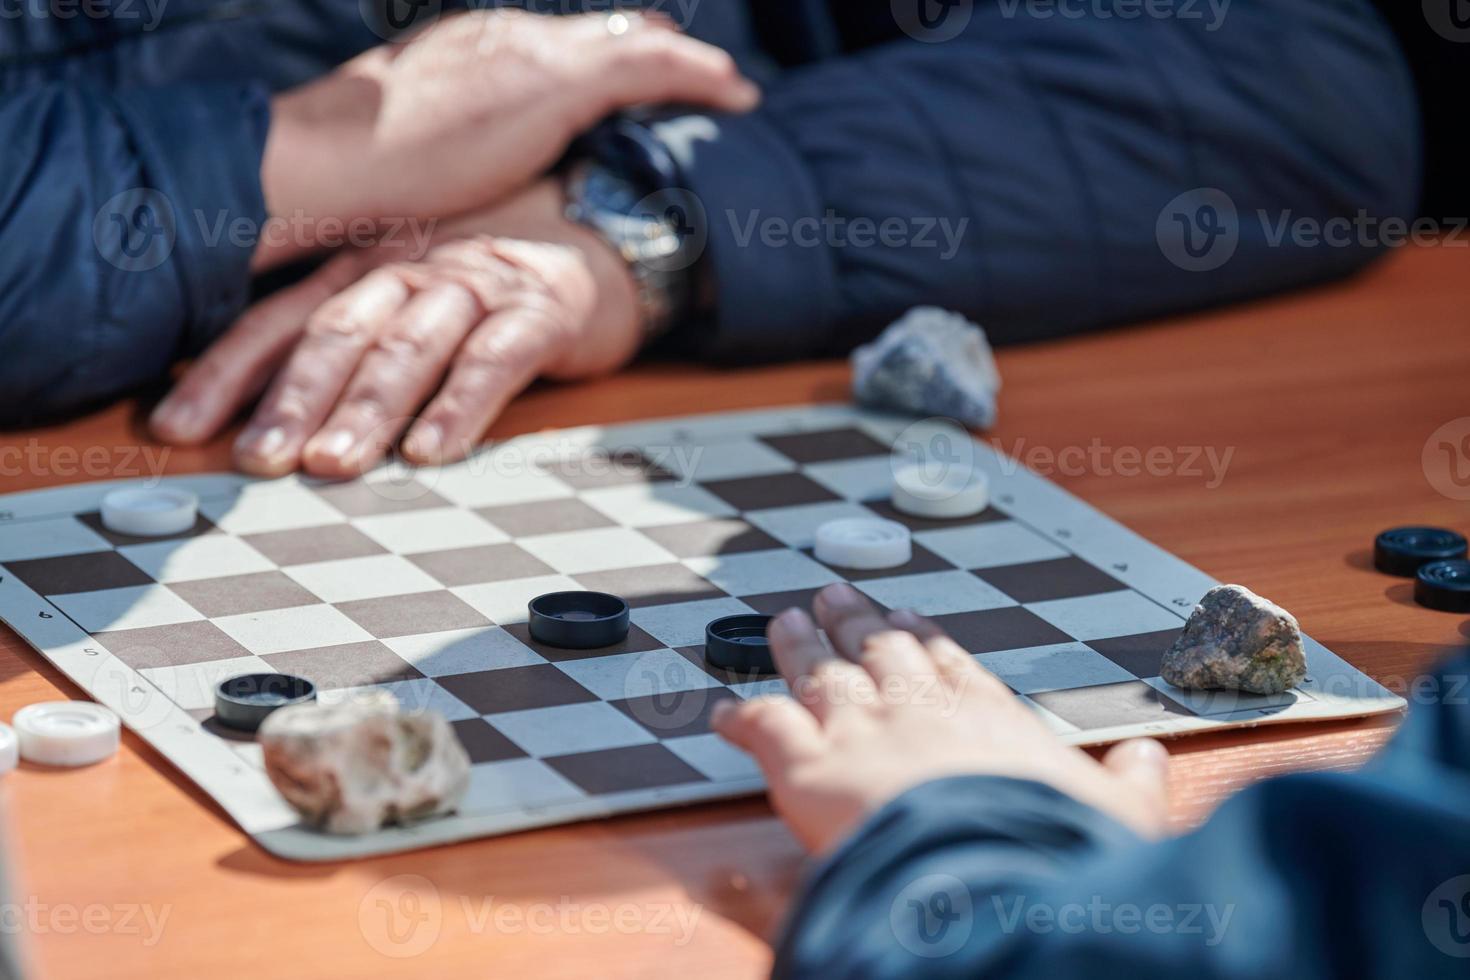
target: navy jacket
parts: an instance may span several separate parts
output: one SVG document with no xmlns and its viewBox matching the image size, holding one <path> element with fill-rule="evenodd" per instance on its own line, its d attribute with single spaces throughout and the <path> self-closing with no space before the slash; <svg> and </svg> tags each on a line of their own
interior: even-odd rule
<svg viewBox="0 0 1470 980">
<path fill-rule="evenodd" d="M 1045 337 L 1244 297 L 1340 275 L 1361 265 L 1377 248 L 1359 235 L 1331 244 L 1280 231 L 1303 219 L 1408 214 L 1416 202 L 1420 143 L 1412 86 L 1392 37 L 1366 0 L 879 0 L 648 0 L 673 14 L 692 9 L 691 33 L 727 47 L 766 87 L 765 105 L 747 118 L 674 117 L 657 129 L 706 212 L 714 322 L 686 325 L 682 340 L 707 358 L 789 358 L 847 350 L 914 304 L 951 306 L 981 321 L 999 342 Z M 316 75 L 378 40 L 349 0 L 110 0 L 111 18 L 36 16 L 27 4 L 0 21 L 0 422 L 26 422 L 95 402 L 162 376 L 177 357 L 197 351 L 228 326 L 248 299 L 251 240 L 221 230 L 265 219 L 257 172 L 269 123 L 269 93 Z"/>
<path fill-rule="evenodd" d="M 879 813 L 816 870 L 798 900 L 778 950 L 774 976 L 782 978 L 1007 978 L 1013 980 L 1184 978 L 1195 980 L 1311 980 L 1346 977 L 1411 978 L 1466 977 L 1470 952 L 1470 656 L 1442 670 L 1436 684 L 1415 687 L 1433 699 L 1412 709 L 1408 721 L 1381 755 L 1359 774 L 1308 773 L 1262 782 L 1229 799 L 1199 831 L 1164 843 L 1145 844 L 1107 817 L 1038 784 L 995 777 L 953 778 L 926 784 L 903 795 Z"/>
</svg>

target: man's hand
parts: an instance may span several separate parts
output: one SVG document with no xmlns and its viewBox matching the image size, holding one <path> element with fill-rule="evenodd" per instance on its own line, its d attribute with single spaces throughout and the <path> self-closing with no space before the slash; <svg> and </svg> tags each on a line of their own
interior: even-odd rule
<svg viewBox="0 0 1470 980">
<path fill-rule="evenodd" d="M 326 477 L 354 477 L 378 461 L 406 429 L 403 452 L 413 462 L 443 462 L 465 456 L 509 400 L 536 377 L 575 378 L 613 370 L 633 357 L 642 335 L 635 285 L 624 261 L 598 235 L 564 218 L 564 196 L 558 183 L 545 180 L 496 210 L 445 225 L 422 261 L 394 262 L 394 248 L 344 254 L 301 283 L 264 300 L 250 310 L 194 364 L 153 415 L 152 429 L 164 442 L 193 443 L 210 438 L 244 406 L 270 387 L 236 444 L 236 464 L 251 474 L 280 475 L 299 468 Z"/>
<path fill-rule="evenodd" d="M 911 613 L 897 612 L 885 618 L 852 586 L 836 584 L 819 593 L 814 611 L 832 646 L 825 645 L 815 623 L 799 609 L 788 610 L 773 621 L 769 633 L 775 659 L 794 696 L 761 697 L 717 710 L 713 723 L 718 733 L 755 756 L 764 773 L 773 805 L 808 850 L 827 852 L 853 831 L 863 819 L 906 790 L 937 778 L 970 774 L 999 775 L 1041 782 L 1111 815 L 1146 836 L 1161 833 L 1166 813 L 1167 751 L 1155 740 L 1136 740 L 1115 746 L 1100 765 L 1080 750 L 1063 745 L 1005 685 L 931 623 Z"/>
<path fill-rule="evenodd" d="M 681 35 L 666 18 L 655 15 L 541 16 L 513 10 L 482 10 L 447 16 L 405 44 L 384 45 L 360 55 L 331 74 L 276 98 L 261 175 L 268 209 L 275 216 L 343 220 L 445 216 L 488 206 L 543 174 L 576 136 L 616 110 L 643 103 L 684 102 L 738 113 L 755 107 L 760 95 L 723 50 Z M 272 265 L 269 255 L 256 264 Z"/>
</svg>

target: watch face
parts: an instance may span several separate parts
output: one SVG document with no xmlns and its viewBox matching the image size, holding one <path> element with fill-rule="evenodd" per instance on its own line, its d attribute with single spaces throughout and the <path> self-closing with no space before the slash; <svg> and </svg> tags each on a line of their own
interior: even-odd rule
<svg viewBox="0 0 1470 980">
<path fill-rule="evenodd" d="M 595 168 L 588 173 L 586 188 L 586 197 L 589 204 L 598 209 L 631 216 L 644 196 L 631 182 L 608 171 L 601 168 Z"/>
</svg>

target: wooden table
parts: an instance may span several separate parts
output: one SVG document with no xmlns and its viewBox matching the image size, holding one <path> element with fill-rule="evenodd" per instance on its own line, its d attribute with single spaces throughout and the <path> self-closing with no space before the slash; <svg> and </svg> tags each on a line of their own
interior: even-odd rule
<svg viewBox="0 0 1470 980">
<path fill-rule="evenodd" d="M 7 818 L 12 891 L 37 975 L 322 977 L 383 975 L 480 976 L 755 977 L 769 967 L 769 938 L 802 867 L 802 854 L 760 799 L 605 821 L 348 864 L 297 866 L 267 856 L 157 754 L 129 735 L 118 758 L 85 771 L 51 772 L 25 767 L 0 781 Z M 1372 572 L 1367 549 L 1378 529 L 1412 521 L 1466 528 L 1466 504 L 1435 491 L 1420 460 L 1424 443 L 1439 426 L 1470 413 L 1470 280 L 1464 248 L 1403 249 L 1359 279 L 1330 288 L 1204 316 L 1003 352 L 1002 422 L 991 435 L 1000 448 L 1037 463 L 1058 459 L 1052 479 L 1218 578 L 1245 583 L 1296 612 L 1306 629 L 1358 667 L 1398 689 L 1465 636 L 1461 618 L 1416 608 L 1405 583 Z M 650 367 L 590 385 L 540 388 L 515 404 L 494 434 L 659 415 L 843 399 L 846 367 L 827 362 L 741 371 Z M 1198 736 L 1172 743 L 1174 819 L 1187 827 L 1244 781 L 1294 769 L 1356 767 L 1388 736 L 1393 718 Z M 24 450 L 25 472 L 10 452 L 0 489 L 14 490 L 109 476 L 140 445 L 159 453 L 140 430 L 136 405 L 123 405 L 61 428 L 14 434 L 0 442 Z M 31 702 L 81 693 L 7 630 L 0 629 L 0 716 Z M 169 473 L 227 468 L 227 439 L 204 449 L 167 453 Z M 1186 465 L 1193 446 L 1232 454 L 1222 481 Z M 1167 449 L 1172 470 L 1128 474 L 1130 452 Z M 383 910 L 400 886 L 418 886 L 420 905 L 400 904 L 392 921 Z"/>
</svg>

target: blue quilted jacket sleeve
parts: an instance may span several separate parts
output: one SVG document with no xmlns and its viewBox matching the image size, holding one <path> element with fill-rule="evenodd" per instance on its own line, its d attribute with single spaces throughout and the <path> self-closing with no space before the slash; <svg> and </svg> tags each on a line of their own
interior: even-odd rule
<svg viewBox="0 0 1470 980">
<path fill-rule="evenodd" d="M 937 304 L 969 313 L 999 341 L 1035 339 L 1238 299 L 1338 276 L 1357 268 L 1378 251 L 1373 235 L 1339 234 L 1330 246 L 1289 231 L 1303 218 L 1342 231 L 1344 219 L 1410 215 L 1418 201 L 1419 137 L 1414 92 L 1391 32 L 1364 0 L 1190 0 L 1158 5 L 1119 0 L 1058 4 L 997 0 L 940 5 L 969 20 L 954 37 L 904 37 L 790 70 L 770 80 L 762 109 L 746 118 L 683 116 L 663 122 L 658 130 L 707 217 L 715 322 L 690 333 L 712 358 L 780 358 L 848 350 L 912 305 Z M 1185 248 L 1178 220 L 1188 220 L 1193 238 Z M 1158 7 L 1178 16 L 1139 13 Z"/>
</svg>

